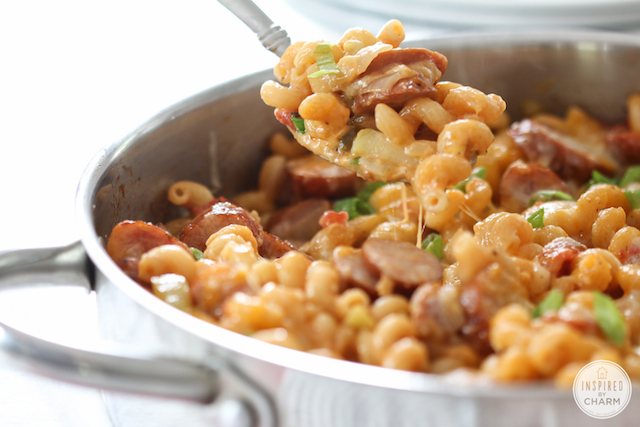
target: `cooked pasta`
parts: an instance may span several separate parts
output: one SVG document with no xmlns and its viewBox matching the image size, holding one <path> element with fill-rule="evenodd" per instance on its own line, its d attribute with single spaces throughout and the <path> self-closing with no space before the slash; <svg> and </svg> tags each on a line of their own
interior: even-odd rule
<svg viewBox="0 0 640 427">
<path fill-rule="evenodd" d="M 205 205 L 214 199 L 213 195 L 207 187 L 198 183 L 190 181 L 180 181 L 175 183 L 169 188 L 167 197 L 170 202 L 176 205 L 191 209 L 203 206 Z"/>
<path fill-rule="evenodd" d="M 391 21 L 376 35 L 364 29 L 348 30 L 337 43 L 297 42 L 287 50 L 273 71 L 278 80 L 264 83 L 260 95 L 293 134 L 274 133 L 255 187 L 230 199 L 216 198 L 204 185 L 184 181 L 174 184 L 167 193 L 171 203 L 188 208 L 190 216 L 173 220 L 167 228 L 138 221 L 126 221 L 113 228 L 107 247 L 110 256 L 134 279 L 177 308 L 222 327 L 273 344 L 330 357 L 396 369 L 441 374 L 462 370 L 500 382 L 548 380 L 566 388 L 584 364 L 599 357 L 619 362 L 633 378 L 640 378 L 640 357 L 634 352 L 640 341 L 640 169 L 615 149 L 618 137 L 640 149 L 640 94 L 628 96 L 628 122 L 612 126 L 600 122 L 575 106 L 563 118 L 543 113 L 534 102 L 527 109 L 538 114 L 510 124 L 503 99 L 457 83 L 440 81 L 448 63 L 442 55 L 422 49 L 399 49 L 405 32 L 400 21 Z M 595 309 L 603 298 L 607 301 L 609 323 L 603 324 Z M 423 85 L 419 90 L 409 89 L 416 81 Z"/>
</svg>

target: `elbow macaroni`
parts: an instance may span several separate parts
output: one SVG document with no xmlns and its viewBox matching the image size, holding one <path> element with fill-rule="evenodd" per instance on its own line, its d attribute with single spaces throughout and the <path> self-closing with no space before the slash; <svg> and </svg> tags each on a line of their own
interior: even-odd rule
<svg viewBox="0 0 640 427">
<path fill-rule="evenodd" d="M 176 205 L 191 209 L 204 206 L 214 199 L 213 195 L 207 187 L 198 183 L 190 181 L 180 181 L 173 184 L 168 190 L 168 200 L 172 203 Z"/>
</svg>

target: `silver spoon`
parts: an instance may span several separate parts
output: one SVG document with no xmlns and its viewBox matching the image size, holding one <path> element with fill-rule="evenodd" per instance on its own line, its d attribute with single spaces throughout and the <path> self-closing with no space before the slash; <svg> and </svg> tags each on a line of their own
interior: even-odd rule
<svg viewBox="0 0 640 427">
<path fill-rule="evenodd" d="M 251 0 L 217 0 L 229 10 L 254 32 L 263 46 L 270 51 L 281 57 L 284 52 L 290 45 L 291 41 L 286 31 L 279 26 L 274 24 L 272 20 Z"/>
</svg>

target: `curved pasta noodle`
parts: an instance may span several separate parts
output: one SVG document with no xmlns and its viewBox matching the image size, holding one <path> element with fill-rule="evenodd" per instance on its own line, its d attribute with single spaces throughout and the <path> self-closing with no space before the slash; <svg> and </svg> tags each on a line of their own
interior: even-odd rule
<svg viewBox="0 0 640 427">
<path fill-rule="evenodd" d="M 191 209 L 204 206 L 214 199 L 213 195 L 207 187 L 201 184 L 191 181 L 178 181 L 169 187 L 167 194 L 168 200 L 172 203 L 176 205 Z"/>
<path fill-rule="evenodd" d="M 459 182 L 469 177 L 471 173 L 471 167 L 468 161 L 464 158 L 448 154 L 437 154 L 425 158 L 419 165 L 417 169 L 413 180 L 411 184 L 421 200 L 422 204 L 429 213 L 441 212 L 445 210 L 449 204 L 445 190 L 450 186 L 456 185 Z"/>
<path fill-rule="evenodd" d="M 439 153 L 455 155 L 460 157 L 469 158 L 485 152 L 494 139 L 493 134 L 489 127 L 483 123 L 475 120 L 463 119 L 446 124 L 438 136 L 437 143 L 437 149 Z"/>
<path fill-rule="evenodd" d="M 476 89 L 465 86 L 451 87 L 447 92 L 446 96 L 441 105 L 447 110 L 454 112 L 457 117 L 474 116 L 486 123 L 491 123 L 497 121 L 505 110 L 506 106 L 505 102 L 498 96 L 494 94 L 487 95 Z"/>
<path fill-rule="evenodd" d="M 404 40 L 405 36 L 405 32 L 404 27 L 400 21 L 395 19 L 389 21 L 385 24 L 377 35 L 377 39 L 380 41 L 391 45 L 395 48 L 399 47 L 400 43 Z"/>
<path fill-rule="evenodd" d="M 168 244 L 156 247 L 144 253 L 140 259 L 138 266 L 138 274 L 140 280 L 150 283 L 150 279 L 155 276 L 158 276 L 169 273 L 177 274 L 185 277 L 188 283 L 193 283 L 196 273 L 196 262 L 192 254 L 179 245 Z"/>
<path fill-rule="evenodd" d="M 389 140 L 398 145 L 406 145 L 410 143 L 414 140 L 413 136 L 416 130 L 415 126 L 412 126 L 402 118 L 403 117 L 390 107 L 384 104 L 378 104 L 375 108 L 375 122 L 376 126 L 385 136 Z"/>
<path fill-rule="evenodd" d="M 237 225 L 229 225 L 224 227 L 209 237 L 206 242 L 206 247 L 204 251 L 204 257 L 213 260 L 224 260 L 243 264 L 247 265 L 251 265 L 258 261 L 257 248 L 257 242 L 251 230 L 245 226 Z"/>
<path fill-rule="evenodd" d="M 450 113 L 439 103 L 429 98 L 418 98 L 407 103 L 403 108 L 400 113 L 403 116 L 413 117 L 418 119 L 433 131 L 438 134 L 442 131 L 447 123 L 454 121 L 454 116 Z"/>
</svg>

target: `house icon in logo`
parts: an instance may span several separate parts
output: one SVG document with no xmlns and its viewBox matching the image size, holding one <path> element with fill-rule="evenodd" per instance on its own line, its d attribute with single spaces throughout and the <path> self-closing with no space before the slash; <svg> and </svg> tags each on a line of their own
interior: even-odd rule
<svg viewBox="0 0 640 427">
<path fill-rule="evenodd" d="M 597 375 L 598 379 L 606 379 L 607 377 L 607 371 L 604 367 L 600 367 L 597 371 Z"/>
</svg>

